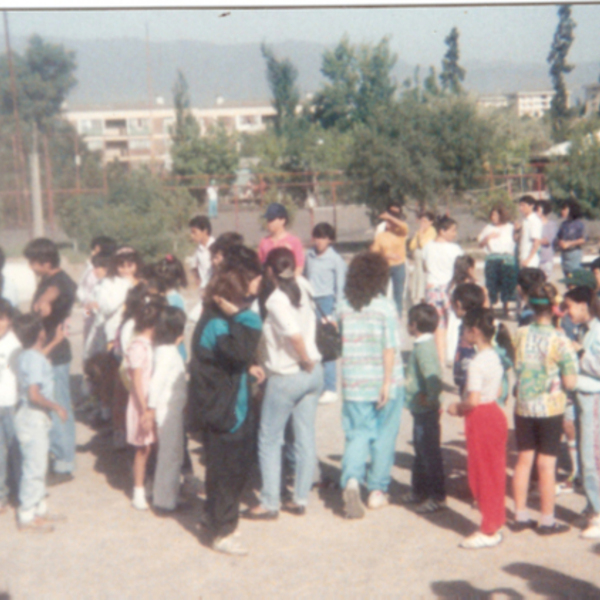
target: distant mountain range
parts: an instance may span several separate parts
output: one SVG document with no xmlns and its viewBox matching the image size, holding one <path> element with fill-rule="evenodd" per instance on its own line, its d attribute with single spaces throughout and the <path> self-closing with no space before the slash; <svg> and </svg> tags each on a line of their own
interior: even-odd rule
<svg viewBox="0 0 600 600">
<path fill-rule="evenodd" d="M 265 73 L 265 64 L 258 44 L 219 45 L 195 41 L 172 42 L 150 42 L 151 92 L 154 97 L 163 97 L 166 106 L 172 105 L 172 88 L 178 68 L 182 70 L 188 80 L 193 105 L 199 107 L 213 106 L 218 95 L 229 101 L 267 101 L 270 95 Z M 150 94 L 148 79 L 145 41 L 137 39 L 90 40 L 51 39 L 76 52 L 78 67 L 76 75 L 79 83 L 67 99 L 69 109 L 147 103 Z M 498 61 L 491 63 L 475 62 L 463 64 L 467 72 L 465 88 L 480 94 L 490 94 L 551 89 L 547 63 L 516 64 Z M 288 57 L 299 71 L 299 85 L 303 94 L 316 91 L 323 80 L 320 72 L 322 53 L 328 46 L 296 40 L 272 45 L 278 57 Z M 581 86 L 597 82 L 600 71 L 600 62 L 578 64 L 566 80 L 574 98 L 582 96 Z M 394 74 L 399 84 L 413 74 L 415 66 L 399 60 L 395 68 Z M 25 39 L 16 39 L 15 46 L 16 51 L 22 51 L 26 43 Z M 421 65 L 420 75 L 423 80 L 429 69 L 429 65 Z"/>
</svg>

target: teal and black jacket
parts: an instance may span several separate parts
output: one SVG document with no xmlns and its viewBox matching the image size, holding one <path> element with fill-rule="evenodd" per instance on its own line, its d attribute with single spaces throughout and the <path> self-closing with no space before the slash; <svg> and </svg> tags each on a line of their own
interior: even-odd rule
<svg viewBox="0 0 600 600">
<path fill-rule="evenodd" d="M 255 353 L 261 336 L 262 324 L 260 317 L 250 310 L 244 310 L 229 318 L 213 307 L 206 306 L 192 337 L 190 368 L 190 378 L 188 392 L 188 430 L 195 431 L 201 429 L 221 433 L 234 433 L 240 429 L 245 422 L 250 411 L 250 395 L 248 369 L 254 362 Z"/>
</svg>

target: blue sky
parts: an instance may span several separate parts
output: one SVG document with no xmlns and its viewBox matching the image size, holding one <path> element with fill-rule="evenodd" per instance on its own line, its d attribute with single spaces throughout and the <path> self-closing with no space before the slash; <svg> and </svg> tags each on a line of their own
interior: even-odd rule
<svg viewBox="0 0 600 600">
<path fill-rule="evenodd" d="M 147 23 L 151 40 L 198 40 L 220 44 L 266 41 L 270 43 L 295 40 L 334 44 L 347 32 L 353 42 L 375 42 L 385 35 L 391 35 L 392 47 L 403 61 L 425 65 L 438 62 L 445 49 L 444 38 L 453 26 L 457 26 L 461 34 L 462 61 L 506 60 L 513 62 L 545 62 L 557 22 L 557 7 L 550 5 L 525 6 L 387 8 L 285 9 L 231 9 L 229 17 L 218 17 L 227 9 L 133 10 L 112 10 L 10 11 L 9 16 L 12 37 L 25 37 L 37 32 L 44 37 L 59 39 L 104 39 L 128 37 L 144 38 Z M 573 62 L 600 61 L 600 4 L 573 6 L 573 15 L 577 23 L 576 37 L 569 56 Z"/>
</svg>

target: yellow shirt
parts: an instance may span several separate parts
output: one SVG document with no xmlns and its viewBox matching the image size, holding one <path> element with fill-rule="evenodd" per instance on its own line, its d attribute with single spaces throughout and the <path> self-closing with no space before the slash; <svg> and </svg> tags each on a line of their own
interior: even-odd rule
<svg viewBox="0 0 600 600">
<path fill-rule="evenodd" d="M 406 244 L 408 229 L 406 227 L 406 233 L 402 235 L 387 230 L 377 235 L 371 248 L 372 251 L 380 253 L 387 259 L 389 266 L 396 266 L 404 263 L 406 259 Z"/>
<path fill-rule="evenodd" d="M 431 225 L 423 232 L 419 231 L 415 234 L 411 240 L 409 245 L 409 249 L 413 252 L 417 249 L 423 249 L 424 246 L 435 239 L 437 235 L 436 229 Z"/>
</svg>

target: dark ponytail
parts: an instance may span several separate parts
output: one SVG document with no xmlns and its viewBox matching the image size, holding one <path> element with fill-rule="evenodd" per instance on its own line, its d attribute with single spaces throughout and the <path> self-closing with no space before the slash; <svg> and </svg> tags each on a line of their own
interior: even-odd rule
<svg viewBox="0 0 600 600">
<path fill-rule="evenodd" d="M 140 333 L 147 329 L 154 328 L 158 322 L 163 308 L 167 306 L 166 300 L 163 296 L 155 295 L 147 295 L 144 300 L 137 308 L 134 315 L 135 329 L 136 332 Z"/>
<path fill-rule="evenodd" d="M 506 326 L 501 323 L 496 328 L 493 309 L 488 308 L 476 308 L 467 312 L 463 318 L 463 326 L 466 328 L 476 328 L 480 330 L 485 338 L 490 342 L 494 340 L 499 347 L 503 348 L 511 362 L 514 364 L 515 356 L 515 350 L 513 346 L 510 334 Z"/>
<path fill-rule="evenodd" d="M 259 294 L 259 302 L 262 318 L 266 318 L 266 302 L 277 286 L 288 298 L 293 307 L 300 308 L 301 292 L 295 277 L 296 262 L 293 252 L 287 248 L 279 247 L 270 251 L 265 262 L 265 270 L 270 269 L 276 281 L 276 286 L 269 277 L 263 277 Z"/>
</svg>

